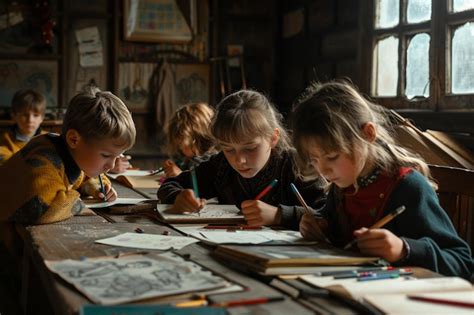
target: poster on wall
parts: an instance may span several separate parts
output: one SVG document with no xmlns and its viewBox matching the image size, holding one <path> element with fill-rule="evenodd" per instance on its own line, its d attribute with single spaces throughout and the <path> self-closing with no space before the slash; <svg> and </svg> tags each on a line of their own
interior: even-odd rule
<svg viewBox="0 0 474 315">
<path fill-rule="evenodd" d="M 57 61 L 39 60 L 6 60 L 0 62 L 0 107 L 10 107 L 11 101 L 15 92 L 22 88 L 30 88 L 35 89 L 44 95 L 47 103 L 47 107 L 54 108 L 58 106 L 58 68 Z"/>
</svg>

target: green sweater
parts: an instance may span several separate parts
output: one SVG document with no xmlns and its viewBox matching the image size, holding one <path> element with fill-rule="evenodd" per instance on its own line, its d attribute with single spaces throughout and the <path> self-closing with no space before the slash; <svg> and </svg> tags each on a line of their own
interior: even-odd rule
<svg viewBox="0 0 474 315">
<path fill-rule="evenodd" d="M 467 279 L 471 278 L 473 271 L 473 261 L 469 245 L 458 236 L 447 214 L 440 205 L 437 195 L 424 176 L 417 171 L 413 171 L 405 176 L 394 189 L 388 199 L 384 211 L 383 216 L 400 206 L 405 204 L 406 210 L 395 219 L 383 227 L 406 241 L 410 248 L 409 256 L 394 265 L 419 266 L 449 276 L 459 276 Z M 337 188 L 332 187 L 328 197 L 326 206 L 321 209 L 320 214 L 328 220 L 331 239 L 337 241 L 341 233 L 338 224 L 337 214 L 335 210 L 339 203 Z"/>
</svg>

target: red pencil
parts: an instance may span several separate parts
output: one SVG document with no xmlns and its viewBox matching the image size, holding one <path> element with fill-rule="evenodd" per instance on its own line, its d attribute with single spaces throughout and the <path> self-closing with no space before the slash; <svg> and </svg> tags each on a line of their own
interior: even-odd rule
<svg viewBox="0 0 474 315">
<path fill-rule="evenodd" d="M 278 179 L 274 179 L 271 183 L 260 192 L 255 198 L 255 200 L 259 200 L 265 196 L 273 187 L 275 187 L 278 182 Z"/>
<path fill-rule="evenodd" d="M 285 297 L 281 296 L 276 296 L 278 297 L 264 297 L 249 299 L 234 300 L 232 301 L 220 302 L 211 304 L 210 306 L 219 307 L 229 307 L 245 305 L 261 304 L 266 303 L 279 301 L 283 301 Z"/>
<path fill-rule="evenodd" d="M 202 227 L 205 229 L 218 229 L 237 230 L 259 230 L 263 228 L 260 226 L 253 226 L 235 225 L 209 225 Z"/>
<path fill-rule="evenodd" d="M 408 298 L 411 299 L 426 302 L 449 305 L 462 307 L 473 308 L 474 308 L 474 303 L 472 302 L 454 301 L 440 298 L 428 297 L 421 296 L 409 295 Z"/>
</svg>

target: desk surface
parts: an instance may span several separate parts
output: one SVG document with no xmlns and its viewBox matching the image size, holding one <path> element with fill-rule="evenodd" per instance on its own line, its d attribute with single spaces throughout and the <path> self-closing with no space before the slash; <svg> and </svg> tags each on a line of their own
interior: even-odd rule
<svg viewBox="0 0 474 315">
<path fill-rule="evenodd" d="M 170 235 L 181 235 L 169 226 L 160 224 L 145 216 L 137 215 L 78 215 L 66 221 L 53 224 L 25 227 L 17 225 L 17 230 L 24 243 L 24 251 L 26 259 L 36 271 L 55 314 L 77 314 L 83 304 L 92 304 L 89 300 L 67 283 L 48 270 L 44 264 L 44 260 L 70 259 L 79 259 L 83 257 L 113 256 L 122 253 L 142 251 L 133 248 L 119 247 L 97 244 L 95 240 L 134 231 L 138 226 L 147 233 L 161 234 L 165 231 L 169 231 Z M 182 255 L 186 255 L 193 261 L 226 278 L 243 286 L 247 289 L 241 292 L 215 295 L 211 297 L 216 302 L 221 301 L 266 296 L 285 295 L 270 284 L 271 278 L 256 277 L 233 270 L 212 258 L 210 254 L 212 247 L 206 246 L 196 242 L 176 252 Z M 316 312 L 323 314 L 335 313 L 354 314 L 355 310 L 336 301 L 322 298 L 317 298 L 293 300 L 289 295 L 284 301 L 245 307 L 239 310 L 248 310 L 252 314 L 312 314 Z M 116 187 L 121 197 L 141 197 L 138 193 L 122 186 Z M 157 298 L 138 302 L 143 304 L 164 303 L 176 300 L 176 296 L 166 298 Z"/>
</svg>

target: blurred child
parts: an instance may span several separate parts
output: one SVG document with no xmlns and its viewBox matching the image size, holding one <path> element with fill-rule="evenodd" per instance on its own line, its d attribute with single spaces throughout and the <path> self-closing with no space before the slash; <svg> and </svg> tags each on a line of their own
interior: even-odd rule
<svg viewBox="0 0 474 315">
<path fill-rule="evenodd" d="M 9 220 L 25 224 L 42 224 L 64 220 L 80 212 L 85 206 L 81 200 L 79 191 L 85 194 L 110 201 L 116 200 L 117 194 L 104 175 L 105 188 L 102 192 L 97 178 L 113 167 L 117 157 L 134 144 L 136 132 L 134 124 L 130 113 L 122 101 L 110 92 L 97 92 L 96 94 L 80 93 L 70 101 L 63 123 L 62 134 L 47 134 L 36 137 L 4 164 L 0 168 L 0 197 L 2 204 L 0 215 L 0 221 Z"/>
<path fill-rule="evenodd" d="M 315 84 L 309 87 L 295 106 L 293 114 L 294 142 L 303 160 L 310 161 L 316 170 L 330 182 L 327 204 L 320 210 L 320 216 L 305 215 L 300 223 L 300 230 L 304 237 L 311 239 L 321 239 L 324 233 L 336 246 L 343 246 L 356 237 L 359 251 L 368 255 L 381 257 L 396 265 L 420 266 L 447 275 L 454 275 L 469 278 L 473 267 L 470 250 L 467 244 L 459 238 L 449 218 L 440 205 L 431 180 L 427 163 L 396 144 L 387 131 L 383 108 L 368 101 L 353 86 L 343 82 L 331 82 L 324 84 Z M 405 211 L 381 228 L 369 229 L 375 222 L 402 205 L 406 207 Z"/>
<path fill-rule="evenodd" d="M 209 157 L 217 152 L 214 144 L 214 140 L 209 130 L 214 111 L 211 107 L 204 103 L 192 103 L 183 106 L 174 113 L 167 126 L 168 152 L 170 156 L 182 156 L 184 161 L 181 166 L 187 171 L 191 165 L 195 166 L 204 161 L 209 159 Z M 183 171 L 173 160 L 170 159 L 164 162 L 163 166 L 166 177 L 176 177 Z"/>
<path fill-rule="evenodd" d="M 211 127 L 211 131 L 219 146 L 223 151 L 215 155 L 195 168 L 199 194 L 195 197 L 192 187 L 190 172 L 184 172 L 174 178 L 167 179 L 158 191 L 158 196 L 162 203 L 174 203 L 175 210 L 193 212 L 198 211 L 205 205 L 205 199 L 217 197 L 220 204 L 234 204 L 240 207 L 248 224 L 253 226 L 266 225 L 283 225 L 297 230 L 303 208 L 294 206 L 299 203 L 290 188 L 290 183 L 294 182 L 310 205 L 324 194 L 315 181 L 304 182 L 296 173 L 293 151 L 286 132 L 281 123 L 281 116 L 263 94 L 249 90 L 242 90 L 226 97 L 218 105 Z M 253 199 L 271 183 L 275 178 L 279 181 L 277 185 L 259 200 Z"/>
<path fill-rule="evenodd" d="M 13 97 L 11 104 L 11 113 L 12 119 L 16 124 L 0 136 L 0 166 L 14 154 L 20 150 L 32 137 L 41 134 L 40 125 L 44 118 L 46 103 L 44 96 L 32 89 L 23 89 L 16 92 Z"/>
</svg>

